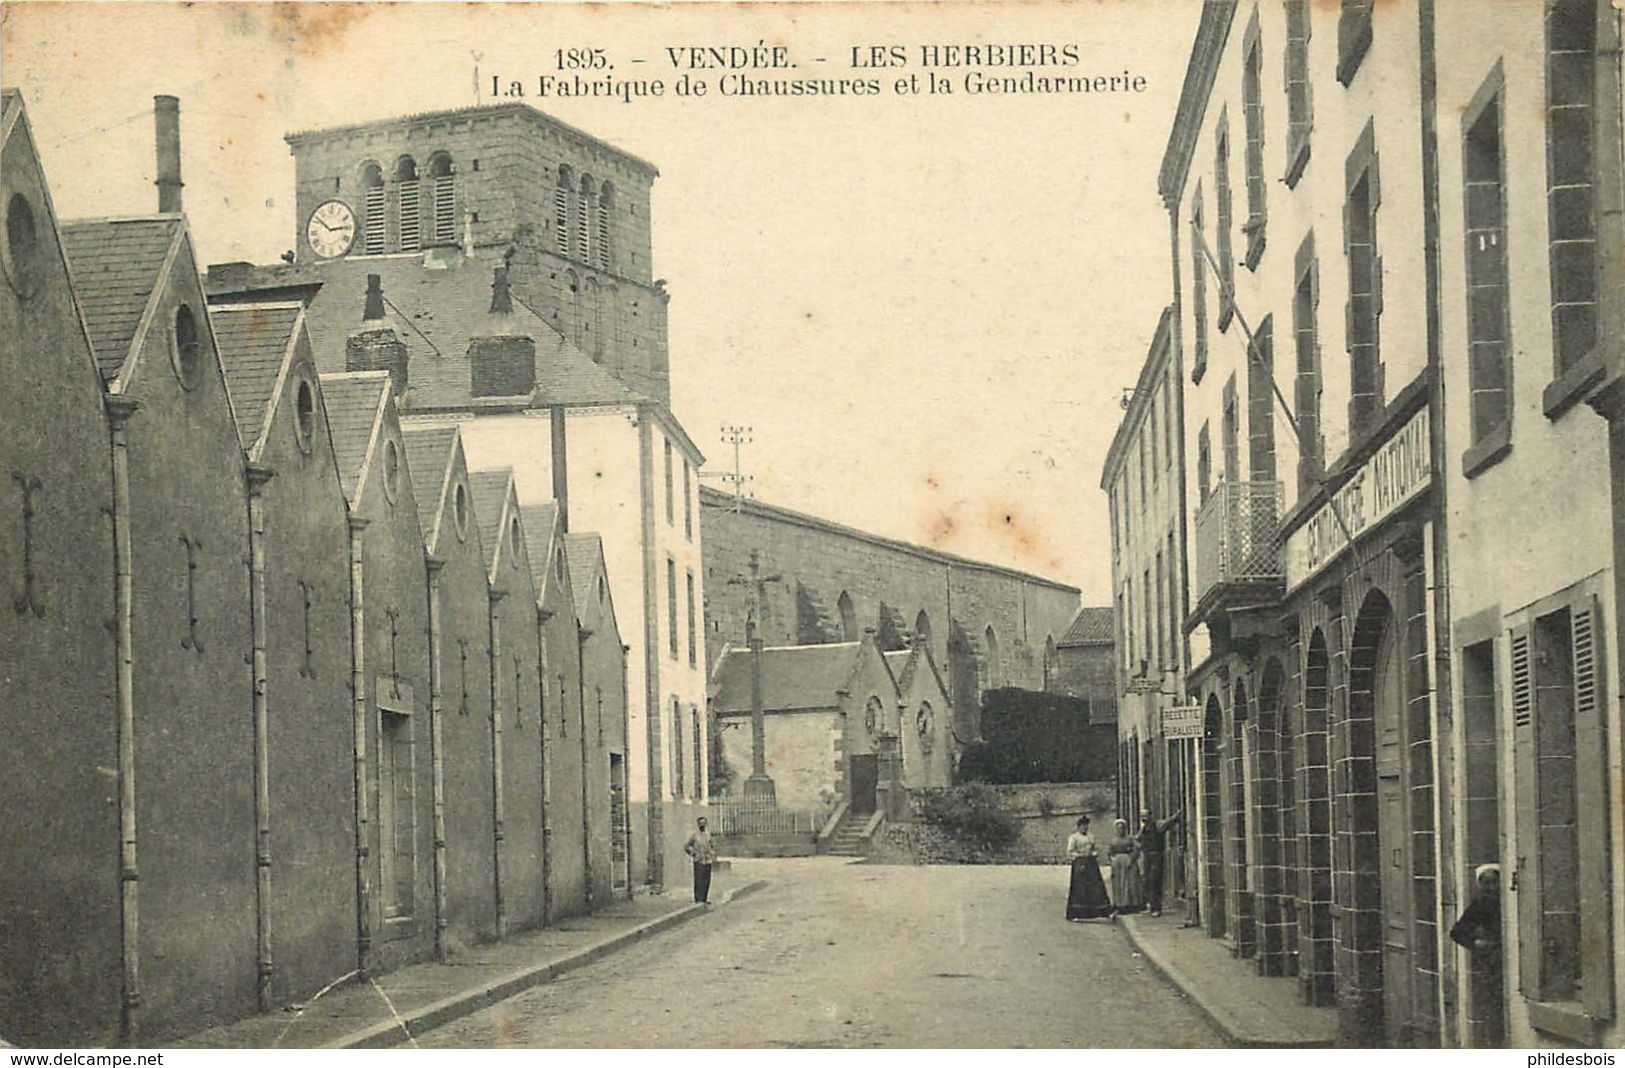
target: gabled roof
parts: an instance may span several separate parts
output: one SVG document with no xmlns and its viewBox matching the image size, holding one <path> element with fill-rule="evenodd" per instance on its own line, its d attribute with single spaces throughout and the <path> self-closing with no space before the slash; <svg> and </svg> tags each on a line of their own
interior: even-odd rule
<svg viewBox="0 0 1625 1068">
<path fill-rule="evenodd" d="M 882 655 L 899 689 L 905 688 L 908 679 L 912 677 L 914 657 L 914 649 L 886 651 Z"/>
<path fill-rule="evenodd" d="M 459 432 L 456 426 L 431 428 L 403 428 L 402 439 L 408 470 L 412 477 L 421 527 L 429 552 L 435 552 L 438 542 L 438 522 L 443 513 L 452 460 L 455 453 Z"/>
<path fill-rule="evenodd" d="M 116 380 L 131 355 L 160 285 L 184 238 L 185 228 L 181 215 L 169 214 L 140 217 L 68 221 L 61 227 L 74 287 L 88 328 L 98 367 L 105 381 Z"/>
<path fill-rule="evenodd" d="M 239 305 L 211 310 L 216 340 L 238 424 L 237 428 L 244 451 L 254 455 L 265 437 L 273 411 L 295 351 L 303 310 L 297 302 L 259 305 Z"/>
<path fill-rule="evenodd" d="M 1071 647 L 1091 645 L 1111 645 L 1114 641 L 1114 620 L 1112 607 L 1086 607 L 1080 609 L 1064 635 L 1057 643 L 1057 647 Z"/>
<path fill-rule="evenodd" d="M 583 596 L 582 591 L 591 591 L 595 589 L 597 575 L 602 559 L 602 541 L 598 533 L 567 533 L 564 539 L 572 587 L 577 593 L 578 599 Z"/>
<path fill-rule="evenodd" d="M 307 323 L 320 367 L 329 372 L 345 368 L 345 344 L 350 334 L 361 326 L 368 274 L 379 274 L 386 304 L 385 322 L 392 326 L 409 351 L 408 391 L 402 402 L 406 410 L 467 410 L 487 402 L 472 396 L 469 341 L 496 331 L 526 335 L 536 341 L 536 388 L 529 400 L 530 406 L 582 406 L 649 403 L 649 398 L 629 387 L 570 342 L 550 323 L 515 298 L 513 313 L 499 319 L 490 312 L 493 271 L 499 260 L 451 254 L 444 266 L 426 266 L 425 255 L 354 257 L 308 264 L 263 266 L 232 274 L 227 282 L 209 286 L 217 307 L 223 296 L 320 284 L 308 303 Z"/>
<path fill-rule="evenodd" d="M 546 591 L 553 580 L 553 565 L 552 552 L 558 513 L 557 502 L 549 501 L 535 505 L 522 505 L 520 510 L 528 557 L 538 600 L 545 600 Z"/>
<path fill-rule="evenodd" d="M 839 703 L 836 691 L 845 687 L 853 675 L 862 644 L 857 641 L 830 644 L 771 647 L 763 649 L 763 685 L 764 711 L 781 711 L 833 708 Z M 712 683 L 716 711 L 720 714 L 747 712 L 752 710 L 751 655 L 747 648 L 730 647 L 714 669 Z"/>
<path fill-rule="evenodd" d="M 339 464 L 341 481 L 348 501 L 352 507 L 359 501 L 389 394 L 389 374 L 385 371 L 320 375 L 334 452 Z"/>
<path fill-rule="evenodd" d="M 494 567 L 502 547 L 505 516 L 513 480 L 512 468 L 500 468 L 490 470 L 471 472 L 469 478 L 475 516 L 484 549 L 484 561 L 488 570 Z"/>
</svg>

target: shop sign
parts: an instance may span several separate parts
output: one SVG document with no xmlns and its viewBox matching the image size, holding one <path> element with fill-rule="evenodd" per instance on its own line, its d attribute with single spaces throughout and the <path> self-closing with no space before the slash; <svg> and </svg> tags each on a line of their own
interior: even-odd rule
<svg viewBox="0 0 1625 1068">
<path fill-rule="evenodd" d="M 1166 706 L 1162 710 L 1162 735 L 1166 739 L 1202 738 L 1204 726 L 1201 705 L 1194 703 Z"/>
<path fill-rule="evenodd" d="M 1424 407 L 1370 457 L 1333 497 L 1288 537 L 1286 544 L 1286 587 L 1289 592 L 1308 580 L 1349 548 L 1351 541 L 1376 526 L 1427 489 L 1431 483 L 1429 411 Z"/>
</svg>

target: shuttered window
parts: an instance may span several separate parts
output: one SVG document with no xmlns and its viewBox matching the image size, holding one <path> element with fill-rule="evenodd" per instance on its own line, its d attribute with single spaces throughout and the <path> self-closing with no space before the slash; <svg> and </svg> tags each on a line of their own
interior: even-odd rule
<svg viewBox="0 0 1625 1068">
<path fill-rule="evenodd" d="M 434 236 L 437 242 L 456 241 L 455 178 L 451 173 L 437 176 L 433 179 L 434 217 Z"/>
<path fill-rule="evenodd" d="M 684 790 L 683 715 L 678 699 L 673 698 L 672 717 L 673 731 L 671 741 L 672 767 L 672 793 L 674 797 L 682 798 Z"/>
<path fill-rule="evenodd" d="M 1246 237 L 1245 264 L 1250 269 L 1256 268 L 1265 247 L 1266 193 L 1263 165 L 1264 130 L 1261 85 L 1262 52 L 1259 37 L 1258 15 L 1255 9 L 1249 24 L 1246 37 L 1243 77 L 1243 114 L 1245 137 L 1245 168 L 1248 217 L 1242 228 Z"/>
<path fill-rule="evenodd" d="M 1582 587 L 1539 603 L 1510 630 L 1511 692 L 1516 760 L 1516 864 L 1519 952 L 1519 986 L 1534 1027 L 1583 1041 L 1596 1041 L 1595 1027 L 1613 1016 L 1611 957 L 1607 747 L 1602 725 L 1606 704 L 1600 656 L 1603 641 L 1601 607 L 1594 590 Z"/>
<path fill-rule="evenodd" d="M 1308 45 L 1310 33 L 1310 23 L 1307 0 L 1285 0 L 1286 34 L 1284 61 L 1284 82 L 1286 90 L 1288 127 L 1286 157 L 1288 162 L 1285 180 L 1289 187 L 1295 185 L 1309 159 L 1312 116 L 1310 83 L 1308 73 Z"/>
<path fill-rule="evenodd" d="M 1338 55 L 1337 80 L 1345 86 L 1352 81 L 1373 40 L 1372 19 L 1372 0 L 1341 0 L 1338 30 Z"/>
<path fill-rule="evenodd" d="M 569 233 L 569 191 L 560 185 L 554 189 L 554 230 L 558 254 L 567 256 L 570 250 Z"/>
<path fill-rule="evenodd" d="M 608 270 L 611 266 L 611 251 L 609 217 L 610 209 L 607 196 L 601 196 L 596 208 L 596 240 L 597 260 L 599 267 Z"/>
<path fill-rule="evenodd" d="M 1220 287 L 1217 326 L 1220 331 L 1226 330 L 1234 311 L 1234 262 L 1232 234 L 1233 220 L 1232 193 L 1230 179 L 1230 147 L 1227 115 L 1221 112 L 1215 136 L 1216 247 L 1214 251 Z"/>
<path fill-rule="evenodd" d="M 1348 404 L 1349 439 L 1356 440 L 1375 427 L 1382 405 L 1383 386 L 1380 362 L 1379 324 L 1382 307 L 1382 261 L 1378 252 L 1377 213 L 1380 199 L 1373 125 L 1368 123 L 1346 165 L 1346 200 L 1344 210 L 1344 238 L 1349 280 L 1348 300 L 1346 306 L 1346 341 L 1350 366 L 1350 398 Z"/>
<path fill-rule="evenodd" d="M 1193 384 L 1199 384 L 1205 374 L 1209 344 L 1207 314 L 1207 274 L 1209 270 L 1205 240 L 1203 232 L 1204 216 L 1202 190 L 1199 183 L 1193 195 L 1190 228 L 1194 338 L 1194 354 L 1191 374 Z"/>
<path fill-rule="evenodd" d="M 1486 88 L 1494 91 L 1468 113 L 1463 136 L 1463 177 L 1464 231 L 1467 295 L 1469 399 L 1472 440 L 1479 443 L 1505 428 L 1511 417 L 1511 374 L 1504 171 L 1499 70 Z"/>
<path fill-rule="evenodd" d="M 590 263 L 591 259 L 589 222 L 592 212 L 591 197 L 587 191 L 583 190 L 576 197 L 576 217 L 578 257 L 583 263 Z"/>
<path fill-rule="evenodd" d="M 400 241 L 400 251 L 409 252 L 418 250 L 420 246 L 420 227 L 421 221 L 420 186 L 417 179 L 399 182 L 397 193 Z"/>
<path fill-rule="evenodd" d="M 693 787 L 692 796 L 696 801 L 703 798 L 703 761 L 702 734 L 700 720 L 700 712 L 696 706 L 690 707 L 693 772 Z"/>
<path fill-rule="evenodd" d="M 1552 0 L 1546 7 L 1546 105 L 1547 187 L 1553 338 L 1557 376 L 1569 370 L 1596 347 L 1597 335 L 1597 232 L 1594 196 L 1595 186 L 1595 64 L 1598 13 L 1596 0 Z"/>
<path fill-rule="evenodd" d="M 1323 440 L 1321 432 L 1321 377 L 1317 314 L 1318 296 L 1318 265 L 1315 252 L 1314 237 L 1311 232 L 1304 240 L 1295 257 L 1295 282 L 1292 311 L 1296 363 L 1295 404 L 1299 453 L 1298 478 L 1300 499 L 1312 494 L 1319 481 L 1323 462 Z"/>
<path fill-rule="evenodd" d="M 386 250 L 385 213 L 385 190 L 382 184 L 367 187 L 364 196 L 364 252 L 369 255 L 383 254 Z"/>
</svg>

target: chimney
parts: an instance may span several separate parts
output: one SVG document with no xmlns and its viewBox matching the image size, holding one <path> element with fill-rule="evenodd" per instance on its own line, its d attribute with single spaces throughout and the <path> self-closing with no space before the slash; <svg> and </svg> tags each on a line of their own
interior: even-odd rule
<svg viewBox="0 0 1625 1068">
<path fill-rule="evenodd" d="M 156 184 L 159 192 L 158 212 L 163 213 L 178 213 L 182 211 L 181 153 L 178 98 L 171 95 L 156 95 L 154 101 L 156 163 Z"/>
<path fill-rule="evenodd" d="M 490 310 L 493 315 L 512 315 L 513 307 L 508 276 L 508 268 L 505 263 L 495 267 Z"/>
<path fill-rule="evenodd" d="M 471 395 L 476 398 L 529 398 L 537 388 L 536 347 L 534 338 L 523 331 L 513 315 L 513 305 L 506 264 L 495 266 L 489 315 L 480 333 L 470 338 L 469 349 Z"/>
<path fill-rule="evenodd" d="M 391 391 L 398 397 L 407 390 L 409 353 L 406 345 L 384 317 L 384 305 L 380 274 L 369 274 L 362 325 L 349 335 L 346 345 L 346 370 L 351 372 L 385 370 L 391 375 Z"/>
</svg>

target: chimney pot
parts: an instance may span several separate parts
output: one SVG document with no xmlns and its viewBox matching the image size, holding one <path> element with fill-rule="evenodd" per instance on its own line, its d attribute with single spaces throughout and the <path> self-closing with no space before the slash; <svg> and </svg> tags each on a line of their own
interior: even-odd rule
<svg viewBox="0 0 1625 1068">
<path fill-rule="evenodd" d="M 363 317 L 364 321 L 381 321 L 384 317 L 384 308 L 380 274 L 368 274 Z"/>
<path fill-rule="evenodd" d="M 179 121 L 179 102 L 177 97 L 170 95 L 155 95 L 154 100 L 156 166 L 156 185 L 159 192 L 159 213 L 178 213 L 182 211 L 181 151 Z"/>
<path fill-rule="evenodd" d="M 492 299 L 490 309 L 492 314 L 509 315 L 513 313 L 513 306 L 508 276 L 508 268 L 506 264 L 495 266 L 492 290 Z"/>
</svg>

